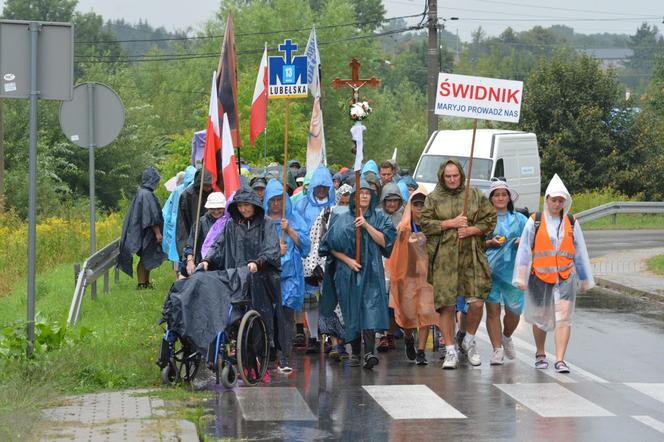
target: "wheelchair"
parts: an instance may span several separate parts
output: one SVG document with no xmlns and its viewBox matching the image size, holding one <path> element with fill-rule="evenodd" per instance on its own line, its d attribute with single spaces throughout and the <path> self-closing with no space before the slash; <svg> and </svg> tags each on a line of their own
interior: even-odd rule
<svg viewBox="0 0 664 442">
<path fill-rule="evenodd" d="M 259 313 L 251 308 L 251 300 L 232 301 L 228 313 L 228 325 L 225 330 L 219 331 L 208 347 L 207 355 L 204 362 L 203 357 L 187 339 L 179 336 L 171 330 L 166 329 L 162 340 L 160 353 L 157 364 L 161 369 L 161 377 L 164 384 L 187 383 L 191 382 L 205 363 L 206 367 L 214 372 L 217 384 L 221 383 L 228 388 L 236 387 L 239 377 L 246 386 L 256 386 L 263 378 L 269 366 L 269 340 L 266 326 Z"/>
</svg>

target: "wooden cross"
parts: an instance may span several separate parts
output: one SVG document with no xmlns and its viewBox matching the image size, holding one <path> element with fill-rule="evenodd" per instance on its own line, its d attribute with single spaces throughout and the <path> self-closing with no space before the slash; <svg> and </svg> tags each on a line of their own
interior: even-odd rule
<svg viewBox="0 0 664 442">
<path fill-rule="evenodd" d="M 337 78 L 332 81 L 331 85 L 335 88 L 349 87 L 353 90 L 352 103 L 357 103 L 359 100 L 359 89 L 364 86 L 375 87 L 379 87 L 380 81 L 374 77 L 367 79 L 360 79 L 360 64 L 356 58 L 352 58 L 352 62 L 348 65 L 351 67 L 351 79 L 343 79 Z"/>
</svg>

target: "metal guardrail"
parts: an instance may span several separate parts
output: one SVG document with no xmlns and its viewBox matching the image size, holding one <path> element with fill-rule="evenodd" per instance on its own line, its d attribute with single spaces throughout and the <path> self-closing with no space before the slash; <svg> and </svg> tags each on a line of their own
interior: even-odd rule
<svg viewBox="0 0 664 442">
<path fill-rule="evenodd" d="M 87 258 L 78 274 L 74 293 L 69 312 L 67 323 L 70 325 L 75 325 L 79 317 L 82 301 L 87 287 L 92 285 L 91 296 L 95 299 L 94 283 L 99 277 L 103 276 L 104 285 L 103 289 L 104 293 L 108 293 L 109 285 L 109 270 L 116 266 L 119 253 L 120 238 L 119 237 L 91 256 Z M 116 284 L 119 280 L 119 272 L 116 267 L 114 278 Z"/>
<path fill-rule="evenodd" d="M 607 216 L 613 216 L 613 222 L 615 225 L 615 215 L 626 213 L 651 214 L 664 213 L 664 202 L 611 202 L 580 212 L 575 215 L 577 220 L 582 224 L 591 221 Z"/>
</svg>

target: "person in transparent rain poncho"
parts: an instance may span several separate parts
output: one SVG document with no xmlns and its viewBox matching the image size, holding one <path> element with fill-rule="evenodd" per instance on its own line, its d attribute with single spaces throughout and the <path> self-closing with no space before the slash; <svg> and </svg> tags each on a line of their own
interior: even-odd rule
<svg viewBox="0 0 664 442">
<path fill-rule="evenodd" d="M 569 368 L 564 360 L 570 336 L 571 327 L 574 317 L 575 302 L 577 290 L 582 293 L 595 285 L 591 270 L 591 266 L 581 227 L 569 213 L 572 202 L 571 196 L 560 178 L 555 174 L 545 192 L 544 212 L 540 216 L 533 214 L 528 220 L 520 240 L 512 284 L 525 291 L 525 320 L 533 325 L 533 332 L 536 345 L 536 356 L 535 367 L 539 369 L 549 368 L 545 350 L 545 343 L 547 332 L 554 331 L 556 360 L 554 367 L 559 373 L 569 373 Z M 535 225 L 539 217 L 539 226 Z"/>
</svg>

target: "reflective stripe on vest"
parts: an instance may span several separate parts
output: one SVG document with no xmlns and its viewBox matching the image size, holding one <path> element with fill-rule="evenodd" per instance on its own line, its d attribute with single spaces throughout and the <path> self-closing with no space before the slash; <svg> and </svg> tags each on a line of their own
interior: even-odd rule
<svg viewBox="0 0 664 442">
<path fill-rule="evenodd" d="M 574 268 L 574 258 L 576 251 L 573 239 L 573 228 L 567 216 L 563 217 L 562 224 L 563 222 L 564 235 L 560 245 L 560 249 L 556 250 L 549 237 L 546 225 L 546 216 L 542 216 L 540 228 L 538 230 L 534 241 L 533 254 L 533 273 L 541 280 L 550 284 L 554 284 L 560 280 L 564 280 L 568 279 Z"/>
</svg>

